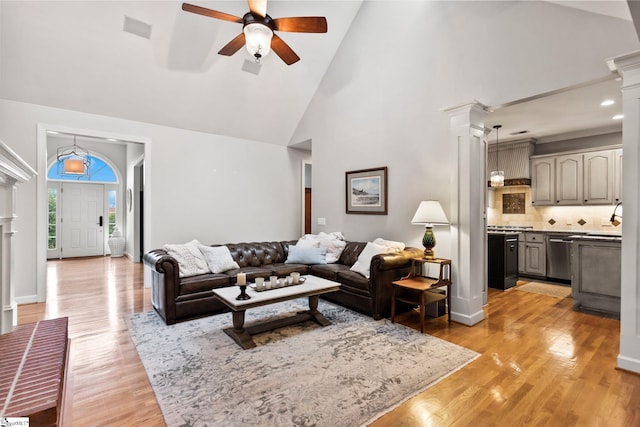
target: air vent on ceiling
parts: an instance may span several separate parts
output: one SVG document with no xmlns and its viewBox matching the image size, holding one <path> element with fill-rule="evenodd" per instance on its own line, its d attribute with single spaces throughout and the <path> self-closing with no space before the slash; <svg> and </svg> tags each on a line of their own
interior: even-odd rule
<svg viewBox="0 0 640 427">
<path fill-rule="evenodd" d="M 123 30 L 127 32 L 150 40 L 152 28 L 151 24 L 146 23 L 127 16 L 125 16 Z"/>
</svg>

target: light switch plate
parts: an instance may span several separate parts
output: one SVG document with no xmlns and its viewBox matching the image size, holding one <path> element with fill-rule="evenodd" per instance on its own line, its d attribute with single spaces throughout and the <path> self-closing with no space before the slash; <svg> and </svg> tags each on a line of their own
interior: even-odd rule
<svg viewBox="0 0 640 427">
<path fill-rule="evenodd" d="M 318 217 L 317 220 L 317 224 L 320 225 L 326 225 L 326 218 L 320 217 Z"/>
</svg>

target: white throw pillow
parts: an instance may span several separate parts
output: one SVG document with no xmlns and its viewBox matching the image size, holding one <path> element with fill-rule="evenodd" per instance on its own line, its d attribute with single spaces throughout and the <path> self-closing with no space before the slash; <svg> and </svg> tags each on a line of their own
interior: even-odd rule
<svg viewBox="0 0 640 427">
<path fill-rule="evenodd" d="M 385 253 L 391 252 L 392 250 L 385 246 L 376 244 L 377 243 L 368 242 L 363 250 L 358 257 L 357 261 L 353 265 L 350 270 L 359 273 L 365 277 L 365 278 L 369 279 L 370 275 L 370 268 L 371 260 L 375 255 Z"/>
<path fill-rule="evenodd" d="M 321 232 L 318 235 L 308 234 L 299 239 L 296 246 L 307 247 L 318 247 L 326 249 L 326 264 L 336 263 L 339 259 L 346 245 L 344 238 L 341 232 L 333 232 L 329 233 Z"/>
<path fill-rule="evenodd" d="M 185 244 L 167 244 L 162 248 L 179 263 L 179 277 L 187 277 L 209 273 L 209 269 L 207 263 L 198 247 L 200 244 L 197 239 Z"/>
<path fill-rule="evenodd" d="M 239 265 L 233 259 L 229 249 L 225 246 L 212 247 L 210 246 L 200 245 L 199 249 L 203 255 L 209 268 L 212 273 L 221 273 L 233 269 L 238 269 Z"/>
<path fill-rule="evenodd" d="M 393 249 L 398 252 L 402 252 L 405 248 L 405 244 L 403 242 L 399 242 L 387 240 L 381 238 L 377 238 L 377 239 L 373 241 L 373 243 L 387 247 Z"/>
<path fill-rule="evenodd" d="M 320 244 L 315 235 L 309 234 L 307 234 L 299 239 L 295 246 L 302 247 L 311 248 L 309 247 L 317 248 L 321 245 Z"/>
</svg>

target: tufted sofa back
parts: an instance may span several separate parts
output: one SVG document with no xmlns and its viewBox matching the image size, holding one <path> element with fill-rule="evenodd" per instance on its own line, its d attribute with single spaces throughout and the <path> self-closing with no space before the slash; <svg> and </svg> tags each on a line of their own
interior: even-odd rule
<svg viewBox="0 0 640 427">
<path fill-rule="evenodd" d="M 226 244 L 233 258 L 241 268 L 250 266 L 257 267 L 274 263 L 284 263 L 286 260 L 285 250 L 280 242 L 253 242 L 249 243 Z"/>
<path fill-rule="evenodd" d="M 349 266 L 353 266 L 357 260 L 360 254 L 366 246 L 366 242 L 347 242 L 338 262 L 344 265 Z"/>
</svg>

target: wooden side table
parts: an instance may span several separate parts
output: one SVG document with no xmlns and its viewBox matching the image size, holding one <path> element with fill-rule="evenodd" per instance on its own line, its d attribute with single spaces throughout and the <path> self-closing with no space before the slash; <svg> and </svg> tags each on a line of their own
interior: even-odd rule
<svg viewBox="0 0 640 427">
<path fill-rule="evenodd" d="M 440 301 L 446 300 L 446 309 L 448 316 L 448 321 L 451 322 L 450 299 L 451 286 L 452 284 L 450 277 L 451 260 L 439 258 L 434 259 L 414 258 L 412 261 L 412 266 L 409 275 L 397 281 L 392 282 L 392 296 L 391 319 L 395 323 L 395 314 L 397 301 L 405 302 L 411 304 L 418 304 L 420 308 L 420 329 L 423 334 L 424 331 L 425 311 L 426 305 Z M 421 272 L 424 264 L 439 264 L 439 274 L 437 278 L 415 273 L 418 266 Z M 446 286 L 446 295 L 433 291 Z"/>
</svg>

